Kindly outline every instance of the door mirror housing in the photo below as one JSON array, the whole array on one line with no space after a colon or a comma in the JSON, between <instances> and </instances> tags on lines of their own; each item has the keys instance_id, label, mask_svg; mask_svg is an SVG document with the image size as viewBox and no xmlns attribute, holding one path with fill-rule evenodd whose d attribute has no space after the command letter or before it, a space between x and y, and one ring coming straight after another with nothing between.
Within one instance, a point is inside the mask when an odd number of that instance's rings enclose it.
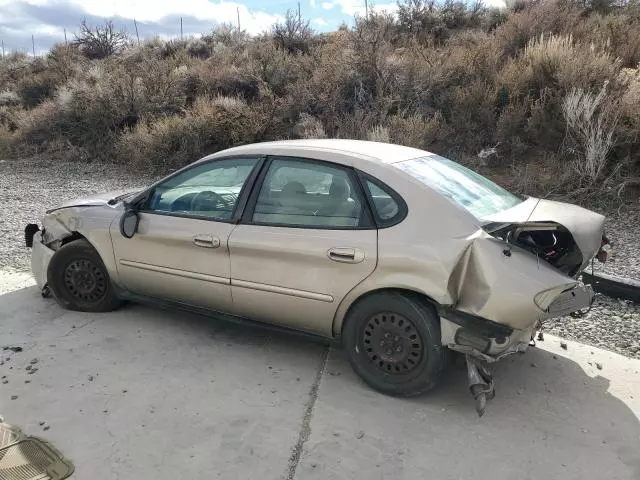
<instances>
[{"instance_id":1,"label":"door mirror housing","mask_svg":"<svg viewBox=\"0 0 640 480\"><path fill-rule=\"evenodd\" d=\"M123 236L128 239L133 237L137 231L138 226L139 222L139 215L137 211L132 209L127 209L122 215L120 221L120 231Z\"/></svg>"}]
</instances>

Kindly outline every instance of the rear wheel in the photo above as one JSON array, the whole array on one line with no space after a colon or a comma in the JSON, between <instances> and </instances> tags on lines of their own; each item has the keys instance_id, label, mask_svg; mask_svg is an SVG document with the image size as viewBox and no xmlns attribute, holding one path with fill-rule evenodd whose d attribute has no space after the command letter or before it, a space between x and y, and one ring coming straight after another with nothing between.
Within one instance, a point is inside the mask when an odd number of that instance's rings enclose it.
<instances>
[{"instance_id":1,"label":"rear wheel","mask_svg":"<svg viewBox=\"0 0 640 480\"><path fill-rule=\"evenodd\" d=\"M120 302L113 289L106 268L99 255L89 242L83 239L78 239L62 246L52 257L47 273L47 282L55 298L61 306L73 310L92 312L103 312L113 310L119 306Z\"/></svg>"},{"instance_id":2,"label":"rear wheel","mask_svg":"<svg viewBox=\"0 0 640 480\"><path fill-rule=\"evenodd\" d=\"M441 346L441 337L438 316L432 306L412 296L394 292L384 292L367 297L356 304L349 313L344 325L342 339L354 371L371 387L386 394L402 396L409 396L421 394L433 388L439 379L446 364L447 350Z\"/></svg>"}]
</instances>

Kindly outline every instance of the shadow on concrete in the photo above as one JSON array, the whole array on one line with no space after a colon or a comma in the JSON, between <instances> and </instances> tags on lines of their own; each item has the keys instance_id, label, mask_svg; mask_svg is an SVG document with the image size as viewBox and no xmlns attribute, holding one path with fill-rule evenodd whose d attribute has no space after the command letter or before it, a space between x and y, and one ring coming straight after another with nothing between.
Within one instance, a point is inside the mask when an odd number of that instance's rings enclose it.
<instances>
[{"instance_id":1,"label":"shadow on concrete","mask_svg":"<svg viewBox=\"0 0 640 480\"><path fill-rule=\"evenodd\" d=\"M415 478L428 474L433 478L488 479L486 468L491 468L491 478L561 478L565 479L605 478L640 479L640 421L627 404L610 392L610 380L604 376L614 366L606 364L602 374L592 377L573 359L538 348L530 348L527 353L508 358L494 365L496 380L496 398L489 403L484 417L478 419L472 398L467 389L466 368L454 364L447 371L441 383L435 390L420 397L405 399L385 397L369 390L351 372L344 351L333 352L322 384L314 421L314 434L308 445L300 470L304 478ZM332 458L346 448L354 461L337 465ZM361 445L354 450L348 448L342 438L361 437ZM310 466L324 463L330 466L320 472ZM365 465L364 469L352 469L351 464Z\"/></svg>"}]
</instances>

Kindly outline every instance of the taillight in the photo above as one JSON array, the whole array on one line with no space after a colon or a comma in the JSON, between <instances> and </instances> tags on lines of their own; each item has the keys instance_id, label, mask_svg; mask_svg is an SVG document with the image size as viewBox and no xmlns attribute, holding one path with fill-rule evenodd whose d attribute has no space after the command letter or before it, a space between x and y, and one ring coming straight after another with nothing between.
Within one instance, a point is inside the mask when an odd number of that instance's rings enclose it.
<instances>
[{"instance_id":1,"label":"taillight","mask_svg":"<svg viewBox=\"0 0 640 480\"><path fill-rule=\"evenodd\" d=\"M601 245L596 257L601 263L605 263L607 260L612 247L611 243L604 233L602 236Z\"/></svg>"}]
</instances>

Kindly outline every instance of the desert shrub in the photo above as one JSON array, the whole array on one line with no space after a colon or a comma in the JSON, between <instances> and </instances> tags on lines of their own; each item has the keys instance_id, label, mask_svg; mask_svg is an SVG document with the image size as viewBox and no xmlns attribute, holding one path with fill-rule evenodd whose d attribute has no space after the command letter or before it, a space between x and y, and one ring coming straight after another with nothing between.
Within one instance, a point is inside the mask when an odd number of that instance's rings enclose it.
<instances>
[{"instance_id":1,"label":"desert shrub","mask_svg":"<svg viewBox=\"0 0 640 480\"><path fill-rule=\"evenodd\" d=\"M348 32L337 32L330 41L319 47L315 54L314 66L305 80L296 84L292 89L292 94L300 106L301 111L312 115L320 120L329 136L336 136L340 117L346 113L354 112L356 93L358 86L357 73L354 63L354 55L351 36Z\"/></svg>"},{"instance_id":2,"label":"desert shrub","mask_svg":"<svg viewBox=\"0 0 640 480\"><path fill-rule=\"evenodd\" d=\"M276 23L272 28L271 33L274 42L277 47L289 53L309 53L313 40L313 32L310 27L308 20L304 20L299 16L290 10L287 10L284 21Z\"/></svg>"},{"instance_id":3,"label":"desert shrub","mask_svg":"<svg viewBox=\"0 0 640 480\"><path fill-rule=\"evenodd\" d=\"M367 132L367 140L377 142L386 143L390 143L390 135L389 128L385 126L380 125L376 125Z\"/></svg>"},{"instance_id":4,"label":"desert shrub","mask_svg":"<svg viewBox=\"0 0 640 480\"><path fill-rule=\"evenodd\" d=\"M521 50L525 48L532 39L538 38L542 35L557 35L570 32L572 27L579 23L581 11L572 7L562 4L555 0L528 2L524 8L516 13L509 15L508 21L498 27L495 31L495 36L498 47L503 57L515 57Z\"/></svg>"},{"instance_id":5,"label":"desert shrub","mask_svg":"<svg viewBox=\"0 0 640 480\"><path fill-rule=\"evenodd\" d=\"M51 73L57 78L59 83L63 83L79 75L87 65L87 61L77 48L72 45L56 44L47 56L47 66Z\"/></svg>"},{"instance_id":6,"label":"desert shrub","mask_svg":"<svg viewBox=\"0 0 640 480\"><path fill-rule=\"evenodd\" d=\"M640 55L640 8L637 3L584 0L528 0L512 2L505 9L486 9L479 4L425 0L401 0L397 16L374 11L331 33L313 34L304 20L291 13L268 33L252 37L230 25L221 25L201 37L167 41L156 37L134 45L105 26L85 31L87 42L56 46L46 57L34 59L20 53L0 58L0 147L6 156L35 151L75 152L77 158L102 158L160 170L175 168L206 153L240 143L286 138L351 138L390 141L429 150L460 159L520 191L541 193L591 190L599 180L611 191L640 174L640 85L637 67ZM92 51L89 33L113 42ZM609 107L616 105L617 122L609 122ZM591 117L585 105L601 98Z\"/></svg>"},{"instance_id":7,"label":"desert shrub","mask_svg":"<svg viewBox=\"0 0 640 480\"><path fill-rule=\"evenodd\" d=\"M60 113L58 105L54 100L45 100L35 107L30 109L17 112L15 119L16 128L19 139L29 146L33 146L41 144L45 144L60 135L59 120L60 122Z\"/></svg>"},{"instance_id":8,"label":"desert shrub","mask_svg":"<svg viewBox=\"0 0 640 480\"><path fill-rule=\"evenodd\" d=\"M357 108L351 114L342 114L335 122L335 131L332 137L341 138L367 140L369 137L369 131L380 124L381 120L375 112L365 109Z\"/></svg>"},{"instance_id":9,"label":"desert shrub","mask_svg":"<svg viewBox=\"0 0 640 480\"><path fill-rule=\"evenodd\" d=\"M0 107L11 106L19 105L21 102L21 98L16 92L7 90L7 91L0 92Z\"/></svg>"},{"instance_id":10,"label":"desert shrub","mask_svg":"<svg viewBox=\"0 0 640 480\"><path fill-rule=\"evenodd\" d=\"M46 99L50 98L54 94L56 86L56 79L48 72L44 72L42 73L36 73L26 76L18 82L17 88L17 92L21 99L23 104L26 108L30 108L34 107Z\"/></svg>"},{"instance_id":11,"label":"desert shrub","mask_svg":"<svg viewBox=\"0 0 640 480\"><path fill-rule=\"evenodd\" d=\"M203 40L212 45L224 45L224 46L236 49L242 49L249 39L249 36L245 30L238 30L238 28L228 23L223 23L216 26L210 33L203 36Z\"/></svg>"},{"instance_id":12,"label":"desert shrub","mask_svg":"<svg viewBox=\"0 0 640 480\"><path fill-rule=\"evenodd\" d=\"M298 122L295 125L293 129L293 134L296 138L309 139L319 139L327 137L322 123L316 118L304 112L300 114Z\"/></svg>"},{"instance_id":13,"label":"desert shrub","mask_svg":"<svg viewBox=\"0 0 640 480\"><path fill-rule=\"evenodd\" d=\"M501 149L507 153L517 155L526 150L525 137L524 129L527 123L528 112L528 101L515 101L508 104L501 109L496 123L496 142L501 145Z\"/></svg>"},{"instance_id":14,"label":"desert shrub","mask_svg":"<svg viewBox=\"0 0 640 480\"><path fill-rule=\"evenodd\" d=\"M105 21L104 25L94 26L90 26L84 19L80 25L80 29L75 38L72 44L76 46L83 55L90 59L102 59L117 53L128 43L128 35L123 31L116 29L112 21Z\"/></svg>"},{"instance_id":15,"label":"desert shrub","mask_svg":"<svg viewBox=\"0 0 640 480\"><path fill-rule=\"evenodd\" d=\"M373 12L368 19L356 18L356 23L353 34L353 58L355 70L356 89L355 94L355 106L362 108L369 108L378 115L378 120L382 122L392 108L398 90L398 70L392 40L394 33L394 24L392 18L386 13L377 14Z\"/></svg>"},{"instance_id":16,"label":"desert shrub","mask_svg":"<svg viewBox=\"0 0 640 480\"><path fill-rule=\"evenodd\" d=\"M607 52L602 46L576 44L571 36L548 36L543 35L530 41L521 56L509 64L503 75L503 83L509 88L510 94L530 95L534 92L540 92L547 88L558 89L563 92L567 92L572 88L592 88L602 84L606 81L615 81L621 68L620 61Z\"/></svg>"},{"instance_id":17,"label":"desert shrub","mask_svg":"<svg viewBox=\"0 0 640 480\"><path fill-rule=\"evenodd\" d=\"M307 79L311 74L313 59L308 56L290 54L276 47L273 43L262 40L253 43L248 46L246 55L248 62L242 67L248 76L257 79L261 86L280 98L293 90L298 83Z\"/></svg>"},{"instance_id":18,"label":"desert shrub","mask_svg":"<svg viewBox=\"0 0 640 480\"><path fill-rule=\"evenodd\" d=\"M163 172L180 167L195 160L204 154L212 152L238 144L253 141L264 119L253 111L242 100L232 99L199 97L183 116L168 116L151 121L145 120L119 137L115 155L120 161L133 164L141 168L150 168Z\"/></svg>"},{"instance_id":19,"label":"desert shrub","mask_svg":"<svg viewBox=\"0 0 640 480\"><path fill-rule=\"evenodd\" d=\"M449 132L442 116L439 111L429 117L420 116L415 114L408 117L403 117L399 115L394 116L389 119L390 140L394 143L421 149L429 150L434 148L442 150L444 141L448 136Z\"/></svg>"},{"instance_id":20,"label":"desert shrub","mask_svg":"<svg viewBox=\"0 0 640 480\"><path fill-rule=\"evenodd\" d=\"M605 46L612 56L620 59L623 67L636 68L640 63L640 18L634 18L624 13L618 13L610 15L603 15L597 14L586 17L584 21L575 25L572 30L575 39L585 43Z\"/></svg>"},{"instance_id":21,"label":"desert shrub","mask_svg":"<svg viewBox=\"0 0 640 480\"><path fill-rule=\"evenodd\" d=\"M443 16L437 7L434 1L428 0L403 0L398 2L398 29L400 33L408 37L415 38L421 45L427 45L433 42L439 44L445 41L449 37L450 33L445 23Z\"/></svg>"},{"instance_id":22,"label":"desert shrub","mask_svg":"<svg viewBox=\"0 0 640 480\"><path fill-rule=\"evenodd\" d=\"M616 149L619 157L628 158L636 167L640 167L640 149L637 147L640 142L640 69L625 69L621 74L623 80L628 87L621 96L618 103L619 107L620 118L618 123Z\"/></svg>"},{"instance_id":23,"label":"desert shrub","mask_svg":"<svg viewBox=\"0 0 640 480\"><path fill-rule=\"evenodd\" d=\"M188 79L190 91L196 95L209 95L240 96L249 101L256 100L260 94L259 83L257 79L245 73L239 68L232 64L220 64L212 58L198 63L189 69L188 74Z\"/></svg>"},{"instance_id":24,"label":"desert shrub","mask_svg":"<svg viewBox=\"0 0 640 480\"><path fill-rule=\"evenodd\" d=\"M580 181L593 185L601 176L607 164L608 156L614 142L614 134L618 118L617 105L608 101L607 94L607 87L606 82L597 94L580 89L574 88L565 97L562 105L567 127L567 134L570 152L574 154L574 160L572 166Z\"/></svg>"},{"instance_id":25,"label":"desert shrub","mask_svg":"<svg viewBox=\"0 0 640 480\"><path fill-rule=\"evenodd\" d=\"M450 148L461 149L474 152L494 143L496 119L496 106L497 92L492 84L481 81L475 81L465 86L459 86L453 89L451 97L451 105L449 114L450 122L453 133L449 139Z\"/></svg>"}]
</instances>

